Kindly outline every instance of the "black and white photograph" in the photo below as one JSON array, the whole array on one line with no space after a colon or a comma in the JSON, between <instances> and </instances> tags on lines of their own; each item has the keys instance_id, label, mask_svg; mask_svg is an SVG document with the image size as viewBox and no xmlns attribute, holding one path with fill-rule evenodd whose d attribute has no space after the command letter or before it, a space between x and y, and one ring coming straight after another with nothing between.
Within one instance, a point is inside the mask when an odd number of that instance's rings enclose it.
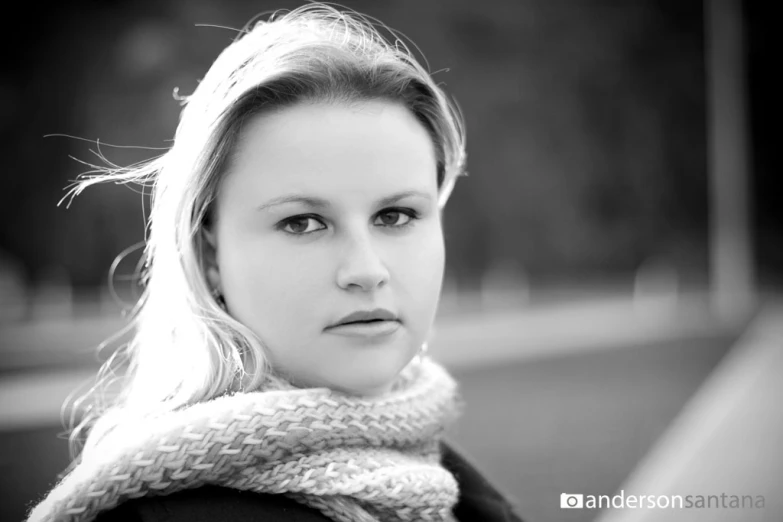
<instances>
[{"instance_id":1,"label":"black and white photograph","mask_svg":"<svg viewBox=\"0 0 783 522\"><path fill-rule=\"evenodd\" d=\"M744 0L341 0L76 0L57 4L17 3L1 35L6 58L0 70L0 131L5 183L0 200L0 522L783 522L783 185L775 135L783 116L773 3Z\"/></svg>"}]
</instances>

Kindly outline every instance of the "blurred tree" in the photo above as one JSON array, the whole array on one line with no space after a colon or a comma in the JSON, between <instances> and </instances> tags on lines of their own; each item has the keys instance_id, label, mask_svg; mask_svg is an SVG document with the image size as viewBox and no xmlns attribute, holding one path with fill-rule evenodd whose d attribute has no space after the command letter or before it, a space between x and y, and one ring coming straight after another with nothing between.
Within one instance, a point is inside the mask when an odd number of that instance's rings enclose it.
<instances>
[{"instance_id":1,"label":"blurred tree","mask_svg":"<svg viewBox=\"0 0 783 522\"><path fill-rule=\"evenodd\" d=\"M705 271L706 197L701 3L655 0L621 3L592 0L564 3L539 0L370 3L356 0L344 4L378 18L411 38L425 53L432 71L460 103L467 121L470 177L460 180L445 215L450 271L462 286L476 285L481 273L501 258L530 273L532 281L630 273L651 256L669 258L679 270ZM112 258L144 237L143 197L123 187L95 187L77 199L69 211L54 207L68 181L87 169L66 156L95 161L84 142L62 138L41 139L45 133L62 133L124 146L167 147L178 120L179 105L171 96L175 86L188 95L219 52L236 34L228 28L194 27L195 23L238 28L261 10L299 6L291 0L275 2L148 0L140 2L76 2L49 13L36 35L0 83L0 111L9 116L2 127L9 187L0 197L0 247L21 260L33 281L48 264L64 265L77 285L92 287L103 284ZM100 148L110 161L125 165L159 154L160 150L116 149Z\"/></svg>"}]
</instances>

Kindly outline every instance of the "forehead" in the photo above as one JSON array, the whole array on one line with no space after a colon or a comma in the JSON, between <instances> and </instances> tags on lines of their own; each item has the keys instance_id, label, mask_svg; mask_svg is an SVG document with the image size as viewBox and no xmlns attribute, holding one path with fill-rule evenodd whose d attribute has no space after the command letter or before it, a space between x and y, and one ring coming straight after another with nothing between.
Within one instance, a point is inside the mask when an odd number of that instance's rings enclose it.
<instances>
[{"instance_id":1,"label":"forehead","mask_svg":"<svg viewBox=\"0 0 783 522\"><path fill-rule=\"evenodd\" d=\"M395 190L400 188L437 191L435 150L430 136L422 124L401 104L383 101L368 101L349 104L301 104L275 112L254 116L243 127L225 184L224 190L239 197L277 196L284 192L317 190L321 194L346 194L354 192L371 192L375 195L386 190Z\"/></svg>"}]
</instances>

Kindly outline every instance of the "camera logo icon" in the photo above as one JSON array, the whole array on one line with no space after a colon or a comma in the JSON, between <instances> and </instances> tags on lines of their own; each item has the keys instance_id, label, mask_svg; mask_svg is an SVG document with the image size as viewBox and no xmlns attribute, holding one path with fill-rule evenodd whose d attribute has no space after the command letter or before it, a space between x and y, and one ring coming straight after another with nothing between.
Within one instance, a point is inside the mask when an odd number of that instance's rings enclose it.
<instances>
[{"instance_id":1,"label":"camera logo icon","mask_svg":"<svg viewBox=\"0 0 783 522\"><path fill-rule=\"evenodd\" d=\"M560 509L579 509L583 508L583 494L575 494L561 493L560 500Z\"/></svg>"}]
</instances>

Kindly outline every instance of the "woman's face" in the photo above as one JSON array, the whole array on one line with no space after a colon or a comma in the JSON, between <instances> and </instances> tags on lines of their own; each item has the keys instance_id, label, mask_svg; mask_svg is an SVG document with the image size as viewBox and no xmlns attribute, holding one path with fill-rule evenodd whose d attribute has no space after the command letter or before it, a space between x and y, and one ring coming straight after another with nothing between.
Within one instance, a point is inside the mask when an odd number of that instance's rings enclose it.
<instances>
[{"instance_id":1,"label":"woman's face","mask_svg":"<svg viewBox=\"0 0 783 522\"><path fill-rule=\"evenodd\" d=\"M391 102L371 101L352 104L302 104L251 119L244 126L233 162L217 196L217 220L212 231L220 287L231 315L252 330L262 340L273 367L300 387L329 387L352 394L373 395L384 392L427 339L436 312L444 270L444 243L437 200L436 161L433 144L426 130L405 107ZM334 327L349 313L377 310L386 309L395 319Z\"/></svg>"}]
</instances>

